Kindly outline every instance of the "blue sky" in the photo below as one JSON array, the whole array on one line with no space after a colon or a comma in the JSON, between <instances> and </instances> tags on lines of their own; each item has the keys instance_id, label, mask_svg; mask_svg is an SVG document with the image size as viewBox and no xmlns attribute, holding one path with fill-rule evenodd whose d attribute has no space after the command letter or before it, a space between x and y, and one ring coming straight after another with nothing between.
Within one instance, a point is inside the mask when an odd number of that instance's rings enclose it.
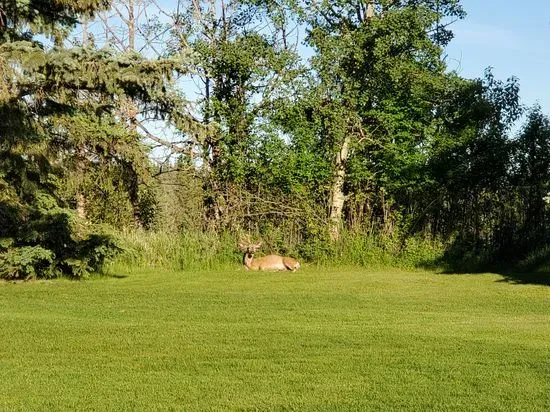
<instances>
[{"instance_id":1,"label":"blue sky","mask_svg":"<svg viewBox=\"0 0 550 412\"><path fill-rule=\"evenodd\" d=\"M520 87L520 95L524 104L531 105L538 102L546 114L550 114L550 0L503 1L499 0L462 0L461 4L468 14L465 19L455 23L452 27L455 37L446 50L448 67L457 71L462 77L471 78L482 77L485 68L491 66L496 77L503 80L511 76L519 77Z\"/></svg>"}]
</instances>

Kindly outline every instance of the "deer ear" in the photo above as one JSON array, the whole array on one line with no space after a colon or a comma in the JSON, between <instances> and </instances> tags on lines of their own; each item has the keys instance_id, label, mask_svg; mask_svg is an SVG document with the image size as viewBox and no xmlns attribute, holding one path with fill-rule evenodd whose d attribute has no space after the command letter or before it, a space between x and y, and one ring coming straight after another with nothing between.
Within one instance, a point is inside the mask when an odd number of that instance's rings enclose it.
<instances>
[{"instance_id":1,"label":"deer ear","mask_svg":"<svg viewBox=\"0 0 550 412\"><path fill-rule=\"evenodd\" d=\"M245 250L247 247L248 246L244 244L239 242L239 244L238 245L241 250Z\"/></svg>"},{"instance_id":2,"label":"deer ear","mask_svg":"<svg viewBox=\"0 0 550 412\"><path fill-rule=\"evenodd\" d=\"M258 248L262 245L263 241L260 241L253 246L257 248Z\"/></svg>"}]
</instances>

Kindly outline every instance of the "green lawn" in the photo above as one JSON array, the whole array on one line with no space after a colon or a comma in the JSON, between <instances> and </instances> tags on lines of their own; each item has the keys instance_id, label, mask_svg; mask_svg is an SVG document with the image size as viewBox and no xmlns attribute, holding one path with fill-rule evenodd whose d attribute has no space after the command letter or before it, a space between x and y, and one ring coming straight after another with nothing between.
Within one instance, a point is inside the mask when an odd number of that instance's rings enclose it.
<instances>
[{"instance_id":1,"label":"green lawn","mask_svg":"<svg viewBox=\"0 0 550 412\"><path fill-rule=\"evenodd\" d=\"M104 278L80 282L60 281L0 284L0 410L397 410L501 410L550 411L550 288L546 286L520 285L505 282L497 275L440 275L424 272L306 269L295 273L256 273L239 270L199 273L137 270L122 278Z\"/></svg>"}]
</instances>

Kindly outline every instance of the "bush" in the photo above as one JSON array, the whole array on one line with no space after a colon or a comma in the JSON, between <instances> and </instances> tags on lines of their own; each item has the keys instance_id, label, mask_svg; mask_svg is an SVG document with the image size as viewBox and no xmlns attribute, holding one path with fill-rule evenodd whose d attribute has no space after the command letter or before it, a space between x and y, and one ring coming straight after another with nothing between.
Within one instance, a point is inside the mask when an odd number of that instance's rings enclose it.
<instances>
[{"instance_id":1,"label":"bush","mask_svg":"<svg viewBox=\"0 0 550 412\"><path fill-rule=\"evenodd\" d=\"M524 272L537 272L550 273L550 246L546 245L543 245L538 248L532 251L523 259L516 265L518 270Z\"/></svg>"},{"instance_id":2,"label":"bush","mask_svg":"<svg viewBox=\"0 0 550 412\"><path fill-rule=\"evenodd\" d=\"M54 260L55 255L52 251L38 246L26 246L21 248L9 249L0 255L0 279L13 280L25 280L38 278L50 278L56 275Z\"/></svg>"},{"instance_id":3,"label":"bush","mask_svg":"<svg viewBox=\"0 0 550 412\"><path fill-rule=\"evenodd\" d=\"M74 278L81 278L93 272L99 271L107 260L114 258L121 250L110 235L103 233L100 227L83 224L72 211L58 207L48 196L42 196L37 199L38 208L19 209L12 205L0 204L0 217L7 223L0 227L0 279L21 279L50 278L60 276L66 276Z\"/></svg>"}]
</instances>

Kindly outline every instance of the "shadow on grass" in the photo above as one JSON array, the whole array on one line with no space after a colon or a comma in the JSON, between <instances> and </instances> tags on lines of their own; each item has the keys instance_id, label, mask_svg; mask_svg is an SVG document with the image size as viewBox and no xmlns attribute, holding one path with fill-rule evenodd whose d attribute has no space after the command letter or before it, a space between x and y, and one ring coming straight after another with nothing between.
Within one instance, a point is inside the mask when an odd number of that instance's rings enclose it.
<instances>
[{"instance_id":1,"label":"shadow on grass","mask_svg":"<svg viewBox=\"0 0 550 412\"><path fill-rule=\"evenodd\" d=\"M101 278L105 278L120 279L124 279L129 277L128 275L114 274L104 274L100 275Z\"/></svg>"},{"instance_id":2,"label":"shadow on grass","mask_svg":"<svg viewBox=\"0 0 550 412\"><path fill-rule=\"evenodd\" d=\"M517 253L498 251L492 251L470 242L457 242L449 247L443 255L432 261L422 262L421 267L437 271L442 274L452 275L494 273L503 277L497 282L506 282L521 285L537 285L550 286L550 245L535 248L519 257Z\"/></svg>"},{"instance_id":3,"label":"shadow on grass","mask_svg":"<svg viewBox=\"0 0 550 412\"><path fill-rule=\"evenodd\" d=\"M507 282L517 284L528 284L550 286L550 271L527 272L513 271L512 272L498 273L503 276L503 279L499 280L499 282Z\"/></svg>"},{"instance_id":4,"label":"shadow on grass","mask_svg":"<svg viewBox=\"0 0 550 412\"><path fill-rule=\"evenodd\" d=\"M494 273L503 277L497 281L521 285L525 285L529 284L536 285L550 286L550 256L545 253L535 257L531 256L518 263L510 263L496 262L488 263L477 260L469 260L451 261L443 259L438 259L437 261L423 262L420 266L424 269L433 270L443 275L457 275Z\"/></svg>"},{"instance_id":5,"label":"shadow on grass","mask_svg":"<svg viewBox=\"0 0 550 412\"><path fill-rule=\"evenodd\" d=\"M90 279L124 279L130 277L127 274L115 273L109 270L105 271L101 271L93 273L90 277Z\"/></svg>"},{"instance_id":6,"label":"shadow on grass","mask_svg":"<svg viewBox=\"0 0 550 412\"><path fill-rule=\"evenodd\" d=\"M550 286L550 271L525 271L518 269L504 270L489 266L482 269L470 270L449 269L441 270L438 273L442 275L465 275L478 274L480 275L489 273L493 273L502 276L502 279L499 279L498 282L504 282L521 285L537 285ZM423 268L433 270L433 265L426 266L422 265Z\"/></svg>"}]
</instances>

